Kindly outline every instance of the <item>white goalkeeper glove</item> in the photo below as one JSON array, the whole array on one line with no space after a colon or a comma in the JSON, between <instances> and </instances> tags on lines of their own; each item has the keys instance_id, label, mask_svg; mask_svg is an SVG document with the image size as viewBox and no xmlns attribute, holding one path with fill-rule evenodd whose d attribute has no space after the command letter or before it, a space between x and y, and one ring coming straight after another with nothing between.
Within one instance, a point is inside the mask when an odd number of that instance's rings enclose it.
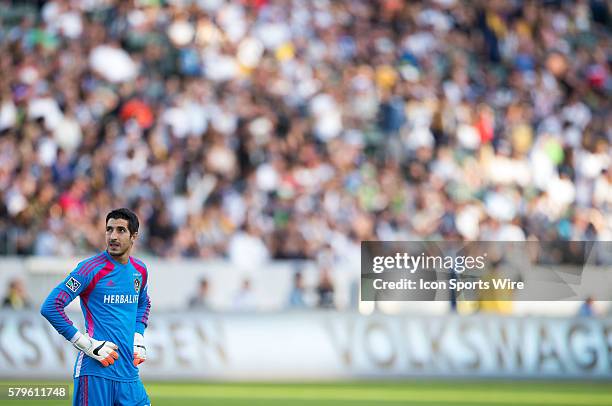
<instances>
[{"instance_id":1,"label":"white goalkeeper glove","mask_svg":"<svg viewBox=\"0 0 612 406\"><path fill-rule=\"evenodd\" d=\"M135 367L142 363L146 361L146 348L144 343L144 339L143 335L139 333L134 333L134 358L133 362Z\"/></svg>"},{"instance_id":2,"label":"white goalkeeper glove","mask_svg":"<svg viewBox=\"0 0 612 406\"><path fill-rule=\"evenodd\" d=\"M101 363L105 367L113 364L118 357L118 353L114 350L118 349L117 345L109 341L100 341L92 338L87 334L82 334L78 331L71 340L74 347L83 352L90 357L95 359Z\"/></svg>"}]
</instances>

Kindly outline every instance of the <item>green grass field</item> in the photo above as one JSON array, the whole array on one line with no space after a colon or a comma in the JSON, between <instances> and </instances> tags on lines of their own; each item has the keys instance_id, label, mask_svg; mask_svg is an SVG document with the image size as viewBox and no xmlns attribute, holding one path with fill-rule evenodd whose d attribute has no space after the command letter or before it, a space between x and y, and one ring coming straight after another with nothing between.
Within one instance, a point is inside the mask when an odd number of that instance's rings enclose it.
<instances>
[{"instance_id":1,"label":"green grass field","mask_svg":"<svg viewBox=\"0 0 612 406\"><path fill-rule=\"evenodd\" d=\"M612 383L608 382L542 381L431 381L414 380L410 381L376 381L341 383L280 384L258 383L174 383L144 382L154 406L187 405L260 406L303 406L326 405L342 406L357 405L376 405L389 406L404 405L417 406L486 405L505 406L518 405L531 406L540 405L571 406L612 405ZM30 405L63 406L71 403L64 401L5 401L0 400L0 404L25 406Z\"/></svg>"}]
</instances>

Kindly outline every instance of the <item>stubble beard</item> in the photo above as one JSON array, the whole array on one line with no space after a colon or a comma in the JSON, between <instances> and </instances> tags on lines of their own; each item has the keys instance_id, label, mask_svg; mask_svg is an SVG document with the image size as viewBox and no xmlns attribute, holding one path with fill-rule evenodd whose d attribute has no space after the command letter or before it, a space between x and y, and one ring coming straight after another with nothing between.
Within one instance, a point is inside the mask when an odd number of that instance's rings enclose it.
<instances>
[{"instance_id":1,"label":"stubble beard","mask_svg":"<svg viewBox=\"0 0 612 406\"><path fill-rule=\"evenodd\" d=\"M120 257L124 256L129 250L130 248L129 244L125 249L121 250L121 247L118 248L122 251L118 252L113 252L110 246L111 245L107 245L107 251L111 256L116 257Z\"/></svg>"}]
</instances>

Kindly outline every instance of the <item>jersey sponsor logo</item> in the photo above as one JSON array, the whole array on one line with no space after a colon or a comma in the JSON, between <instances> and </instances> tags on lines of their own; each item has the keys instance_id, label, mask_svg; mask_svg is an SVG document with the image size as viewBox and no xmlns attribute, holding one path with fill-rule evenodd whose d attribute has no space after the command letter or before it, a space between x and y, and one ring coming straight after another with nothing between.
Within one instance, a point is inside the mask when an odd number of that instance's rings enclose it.
<instances>
[{"instance_id":1,"label":"jersey sponsor logo","mask_svg":"<svg viewBox=\"0 0 612 406\"><path fill-rule=\"evenodd\" d=\"M130 304L137 303L138 301L138 295L131 295L116 294L112 295L104 295L103 299L103 303L106 304Z\"/></svg>"},{"instance_id":2,"label":"jersey sponsor logo","mask_svg":"<svg viewBox=\"0 0 612 406\"><path fill-rule=\"evenodd\" d=\"M139 279L134 279L134 286L136 293L138 293L140 289L140 283L141 283Z\"/></svg>"},{"instance_id":3,"label":"jersey sponsor logo","mask_svg":"<svg viewBox=\"0 0 612 406\"><path fill-rule=\"evenodd\" d=\"M73 277L71 277L65 284L65 286L73 292L76 293L81 285L82 284Z\"/></svg>"}]
</instances>

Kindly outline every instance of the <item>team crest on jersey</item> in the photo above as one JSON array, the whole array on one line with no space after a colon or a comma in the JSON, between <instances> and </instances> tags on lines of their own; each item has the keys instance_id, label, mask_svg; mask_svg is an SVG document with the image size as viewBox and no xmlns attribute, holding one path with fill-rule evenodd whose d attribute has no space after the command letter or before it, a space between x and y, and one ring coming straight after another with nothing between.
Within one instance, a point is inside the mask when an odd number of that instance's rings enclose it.
<instances>
[{"instance_id":1,"label":"team crest on jersey","mask_svg":"<svg viewBox=\"0 0 612 406\"><path fill-rule=\"evenodd\" d=\"M76 293L81 285L82 284L73 277L71 277L65 284L65 286L73 292Z\"/></svg>"},{"instance_id":2,"label":"team crest on jersey","mask_svg":"<svg viewBox=\"0 0 612 406\"><path fill-rule=\"evenodd\" d=\"M141 283L139 279L135 278L134 281L134 286L136 293L138 293L140 289L140 283Z\"/></svg>"}]
</instances>

